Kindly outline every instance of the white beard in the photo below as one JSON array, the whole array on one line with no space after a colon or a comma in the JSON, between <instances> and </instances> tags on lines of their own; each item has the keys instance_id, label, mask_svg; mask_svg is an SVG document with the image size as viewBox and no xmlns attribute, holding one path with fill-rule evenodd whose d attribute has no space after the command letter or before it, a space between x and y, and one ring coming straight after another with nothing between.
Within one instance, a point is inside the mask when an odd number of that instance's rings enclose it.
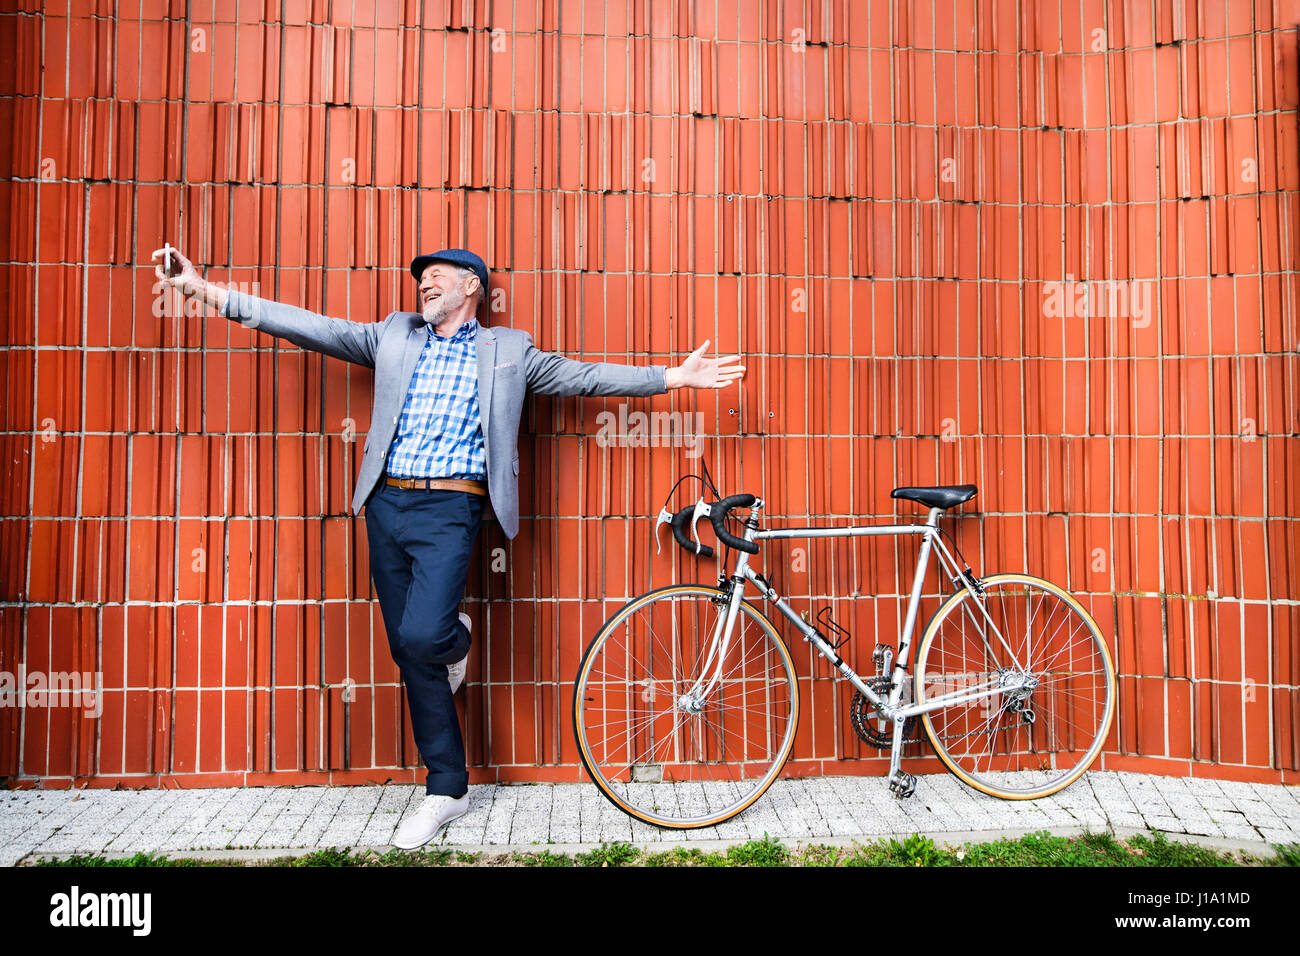
<instances>
[{"instance_id":1,"label":"white beard","mask_svg":"<svg viewBox=\"0 0 1300 956\"><path fill-rule=\"evenodd\" d=\"M422 314L426 323L435 326L458 307L464 300L463 294L449 292L441 295L426 304Z\"/></svg>"}]
</instances>

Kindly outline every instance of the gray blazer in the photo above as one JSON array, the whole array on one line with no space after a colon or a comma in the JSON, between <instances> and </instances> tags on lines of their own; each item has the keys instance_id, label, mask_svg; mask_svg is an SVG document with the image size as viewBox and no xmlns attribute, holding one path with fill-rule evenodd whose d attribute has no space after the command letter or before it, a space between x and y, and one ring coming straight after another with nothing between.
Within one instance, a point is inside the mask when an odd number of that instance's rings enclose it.
<instances>
[{"instance_id":1,"label":"gray blazer","mask_svg":"<svg viewBox=\"0 0 1300 956\"><path fill-rule=\"evenodd\" d=\"M645 396L666 392L666 367L580 362L537 349L528 333L516 329L480 327L477 337L478 393L486 452L489 493L492 507L507 537L514 538L519 526L517 438L525 393L529 390L550 395ZM351 510L358 514L381 477L425 337L426 324L419 313L393 312L377 324L342 320L231 290L221 314L304 348L375 369L372 426L365 440L364 453Z\"/></svg>"}]
</instances>

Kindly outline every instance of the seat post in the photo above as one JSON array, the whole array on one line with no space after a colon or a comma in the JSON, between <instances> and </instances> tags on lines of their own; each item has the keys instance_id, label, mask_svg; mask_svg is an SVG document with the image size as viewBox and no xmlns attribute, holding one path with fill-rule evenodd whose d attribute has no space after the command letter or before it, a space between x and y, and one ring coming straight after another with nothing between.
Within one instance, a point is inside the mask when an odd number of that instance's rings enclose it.
<instances>
[{"instance_id":1,"label":"seat post","mask_svg":"<svg viewBox=\"0 0 1300 956\"><path fill-rule=\"evenodd\" d=\"M899 653L896 662L896 668L901 670L907 663L918 611L923 584L928 567L933 538L932 534L926 534L923 538L919 551L902 633L900 639ZM944 509L936 507L930 509L925 527L937 527L938 516L943 513Z\"/></svg>"}]
</instances>

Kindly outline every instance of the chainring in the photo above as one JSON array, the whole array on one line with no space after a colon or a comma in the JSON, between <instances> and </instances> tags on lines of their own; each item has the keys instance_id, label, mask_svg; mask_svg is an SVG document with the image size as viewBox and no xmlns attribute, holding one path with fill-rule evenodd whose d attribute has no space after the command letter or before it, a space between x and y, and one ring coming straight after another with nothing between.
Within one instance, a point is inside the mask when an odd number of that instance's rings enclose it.
<instances>
[{"instance_id":1,"label":"chainring","mask_svg":"<svg viewBox=\"0 0 1300 956\"><path fill-rule=\"evenodd\" d=\"M875 706L858 690L851 701L850 716L855 732L867 744L879 750L889 750L892 746L892 725L888 725L883 732L877 725L879 718ZM927 739L920 721L915 718L907 718L903 725L904 743L908 744L920 742ZM883 696L887 695L892 686L891 678L878 676L865 681L874 692Z\"/></svg>"}]
</instances>

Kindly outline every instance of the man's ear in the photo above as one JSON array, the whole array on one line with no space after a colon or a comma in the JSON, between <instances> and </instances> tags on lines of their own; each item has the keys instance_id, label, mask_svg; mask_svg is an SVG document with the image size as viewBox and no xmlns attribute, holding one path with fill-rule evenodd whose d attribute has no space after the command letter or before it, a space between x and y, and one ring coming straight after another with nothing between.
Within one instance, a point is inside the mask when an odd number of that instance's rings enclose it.
<instances>
[{"instance_id":1,"label":"man's ear","mask_svg":"<svg viewBox=\"0 0 1300 956\"><path fill-rule=\"evenodd\" d=\"M486 293L477 275L473 275L473 287L467 295L477 295L476 307L475 308L476 313L486 311L487 299Z\"/></svg>"}]
</instances>

